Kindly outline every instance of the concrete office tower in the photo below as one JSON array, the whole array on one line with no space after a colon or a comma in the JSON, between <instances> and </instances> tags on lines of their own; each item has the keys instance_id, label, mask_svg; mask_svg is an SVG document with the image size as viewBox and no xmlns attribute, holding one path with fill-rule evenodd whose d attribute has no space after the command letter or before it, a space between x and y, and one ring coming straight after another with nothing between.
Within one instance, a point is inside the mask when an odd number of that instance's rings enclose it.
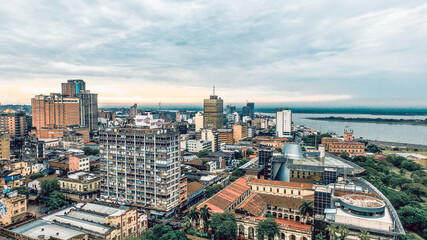
<instances>
[{"instance_id":1,"label":"concrete office tower","mask_svg":"<svg viewBox=\"0 0 427 240\"><path fill-rule=\"evenodd\" d=\"M133 119L137 114L137 104L135 103L134 105L130 107L129 117Z\"/></svg>"},{"instance_id":2,"label":"concrete office tower","mask_svg":"<svg viewBox=\"0 0 427 240\"><path fill-rule=\"evenodd\" d=\"M79 93L75 95L80 99L80 125L87 127L90 131L97 130L98 128L98 94L92 93L91 94L89 90L83 90Z\"/></svg>"},{"instance_id":3,"label":"concrete office tower","mask_svg":"<svg viewBox=\"0 0 427 240\"><path fill-rule=\"evenodd\" d=\"M179 181L181 174L179 156L179 134L174 131L163 129L120 128L100 132L100 149L101 161L100 165L101 173L101 198L116 201L133 203L139 206L144 207L151 211L151 216L167 218L173 215L180 202Z\"/></svg>"},{"instance_id":4,"label":"concrete office tower","mask_svg":"<svg viewBox=\"0 0 427 240\"><path fill-rule=\"evenodd\" d=\"M53 93L49 95L38 95L31 99L32 105L32 116L33 114L32 122L33 126L39 131L43 128L65 128L71 126L80 125L80 98L69 98L59 94Z\"/></svg>"},{"instance_id":5,"label":"concrete office tower","mask_svg":"<svg viewBox=\"0 0 427 240\"><path fill-rule=\"evenodd\" d=\"M292 125L292 114L291 110L277 110L276 115L276 137L291 137Z\"/></svg>"},{"instance_id":6,"label":"concrete office tower","mask_svg":"<svg viewBox=\"0 0 427 240\"><path fill-rule=\"evenodd\" d=\"M17 138L24 137L28 134L28 130L27 117L25 113L26 112L22 112L11 110L12 109L7 109L0 114L0 130L2 129L8 131L10 137L15 137Z\"/></svg>"},{"instance_id":7,"label":"concrete office tower","mask_svg":"<svg viewBox=\"0 0 427 240\"><path fill-rule=\"evenodd\" d=\"M204 117L203 113L199 112L197 113L196 114L194 118L195 126L195 131L198 131L204 128Z\"/></svg>"},{"instance_id":8,"label":"concrete office tower","mask_svg":"<svg viewBox=\"0 0 427 240\"><path fill-rule=\"evenodd\" d=\"M209 99L204 99L204 128L208 128L209 127L213 129L218 129L222 128L224 123L223 114L223 100L219 97L215 95L215 89L214 87L213 95L211 95Z\"/></svg>"},{"instance_id":9,"label":"concrete office tower","mask_svg":"<svg viewBox=\"0 0 427 240\"><path fill-rule=\"evenodd\" d=\"M66 97L73 97L81 91L84 90L86 90L86 86L84 81L79 79L75 80L68 80L67 83L62 83L61 85L62 91L62 95L64 95Z\"/></svg>"}]
</instances>

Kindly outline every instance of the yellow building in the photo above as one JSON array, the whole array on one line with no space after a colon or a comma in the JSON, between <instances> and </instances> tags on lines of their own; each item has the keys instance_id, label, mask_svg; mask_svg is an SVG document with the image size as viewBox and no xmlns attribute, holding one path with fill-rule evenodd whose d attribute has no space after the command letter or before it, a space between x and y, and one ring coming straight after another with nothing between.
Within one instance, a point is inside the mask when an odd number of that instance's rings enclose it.
<instances>
[{"instance_id":1,"label":"yellow building","mask_svg":"<svg viewBox=\"0 0 427 240\"><path fill-rule=\"evenodd\" d=\"M91 202L95 200L99 196L100 188L100 177L92 173L84 172L75 172L77 173L70 174L65 178L58 178L59 183L61 192L63 192L67 199L78 202Z\"/></svg>"},{"instance_id":2,"label":"yellow building","mask_svg":"<svg viewBox=\"0 0 427 240\"><path fill-rule=\"evenodd\" d=\"M204 122L203 127L206 128L218 129L222 128L224 123L223 110L223 100L214 93L215 94L211 95L209 99L204 99L204 115L203 120Z\"/></svg>"},{"instance_id":3,"label":"yellow building","mask_svg":"<svg viewBox=\"0 0 427 240\"><path fill-rule=\"evenodd\" d=\"M6 132L0 132L0 159L10 159L10 137L8 133Z\"/></svg>"},{"instance_id":4,"label":"yellow building","mask_svg":"<svg viewBox=\"0 0 427 240\"><path fill-rule=\"evenodd\" d=\"M11 192L3 195L0 200L0 227L6 227L22 221L26 219L27 213L27 201L26 196L17 194L17 191Z\"/></svg>"},{"instance_id":5,"label":"yellow building","mask_svg":"<svg viewBox=\"0 0 427 240\"><path fill-rule=\"evenodd\" d=\"M31 168L28 163L29 162L23 161L13 161L9 163L9 170L20 174L24 177L31 174Z\"/></svg>"},{"instance_id":6,"label":"yellow building","mask_svg":"<svg viewBox=\"0 0 427 240\"><path fill-rule=\"evenodd\" d=\"M248 129L246 124L242 123L235 123L237 124L233 125L233 140L236 142L241 140L247 138L247 133Z\"/></svg>"}]
</instances>

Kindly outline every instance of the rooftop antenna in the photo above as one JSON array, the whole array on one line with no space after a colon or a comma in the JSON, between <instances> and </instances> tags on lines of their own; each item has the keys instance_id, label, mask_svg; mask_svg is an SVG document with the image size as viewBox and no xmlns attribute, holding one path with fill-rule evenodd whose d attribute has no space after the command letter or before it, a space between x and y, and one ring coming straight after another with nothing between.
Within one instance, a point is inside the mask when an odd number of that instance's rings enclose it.
<instances>
[{"instance_id":1,"label":"rooftop antenna","mask_svg":"<svg viewBox=\"0 0 427 240\"><path fill-rule=\"evenodd\" d=\"M161 102L159 102L159 111L161 111Z\"/></svg>"},{"instance_id":2,"label":"rooftop antenna","mask_svg":"<svg viewBox=\"0 0 427 240\"><path fill-rule=\"evenodd\" d=\"M213 96L215 96L215 84L213 84Z\"/></svg>"}]
</instances>

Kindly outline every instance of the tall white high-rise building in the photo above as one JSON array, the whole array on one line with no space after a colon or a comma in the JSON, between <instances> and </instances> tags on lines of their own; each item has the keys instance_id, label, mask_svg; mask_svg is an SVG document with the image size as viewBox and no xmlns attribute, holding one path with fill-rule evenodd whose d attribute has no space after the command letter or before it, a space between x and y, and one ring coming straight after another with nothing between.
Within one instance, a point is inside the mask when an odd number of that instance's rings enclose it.
<instances>
[{"instance_id":1,"label":"tall white high-rise building","mask_svg":"<svg viewBox=\"0 0 427 240\"><path fill-rule=\"evenodd\" d=\"M276 137L291 137L292 127L292 114L291 110L278 110L276 113Z\"/></svg>"}]
</instances>

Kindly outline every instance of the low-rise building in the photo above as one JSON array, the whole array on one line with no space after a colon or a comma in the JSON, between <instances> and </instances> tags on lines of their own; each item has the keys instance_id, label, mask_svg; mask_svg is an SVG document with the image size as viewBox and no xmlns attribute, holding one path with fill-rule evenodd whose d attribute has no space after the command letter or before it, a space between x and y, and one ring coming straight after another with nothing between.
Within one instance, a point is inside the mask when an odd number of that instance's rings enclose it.
<instances>
[{"instance_id":1,"label":"low-rise building","mask_svg":"<svg viewBox=\"0 0 427 240\"><path fill-rule=\"evenodd\" d=\"M67 199L78 202L91 202L95 201L98 196L99 198L100 188L100 177L92 173L84 172L77 172L70 174L64 178L59 178L58 180L60 187L61 192L63 192Z\"/></svg>"},{"instance_id":2,"label":"low-rise building","mask_svg":"<svg viewBox=\"0 0 427 240\"><path fill-rule=\"evenodd\" d=\"M63 209L62 209L43 217L38 220L13 229L12 231L23 236L39 239L96 239L115 240L131 238L140 236L148 228L147 215L145 212L141 211L134 207L124 206L102 203L79 203Z\"/></svg>"},{"instance_id":3,"label":"low-rise building","mask_svg":"<svg viewBox=\"0 0 427 240\"><path fill-rule=\"evenodd\" d=\"M205 150L211 151L212 149L212 143L211 141L195 139L191 139L186 141L186 147L189 152L191 152L196 153L200 151Z\"/></svg>"},{"instance_id":4,"label":"low-rise building","mask_svg":"<svg viewBox=\"0 0 427 240\"><path fill-rule=\"evenodd\" d=\"M10 192L2 194L0 201L0 227L3 228L10 226L17 223L21 222L27 218L27 200L25 195L19 195L16 190L15 192Z\"/></svg>"},{"instance_id":5,"label":"low-rise building","mask_svg":"<svg viewBox=\"0 0 427 240\"><path fill-rule=\"evenodd\" d=\"M197 208L199 209L206 205L212 214L218 214L227 211L234 211L236 215L236 221L238 228L238 237L246 239L257 239L256 227L259 221L265 220L268 213L272 215L279 227L279 239L306 240L310 240L312 235L311 229L313 226L302 224L306 221L305 216L301 216L298 209L304 199L302 198L290 197L268 194L254 192L252 188L248 183L248 179L242 177L212 197L199 204ZM308 200L314 195L304 197Z\"/></svg>"},{"instance_id":6,"label":"low-rise building","mask_svg":"<svg viewBox=\"0 0 427 240\"><path fill-rule=\"evenodd\" d=\"M340 153L347 152L349 155L351 157L363 155L365 155L365 144L360 142L335 142L330 144L329 145L329 150L327 150L331 153Z\"/></svg>"},{"instance_id":7,"label":"low-rise building","mask_svg":"<svg viewBox=\"0 0 427 240\"><path fill-rule=\"evenodd\" d=\"M187 208L189 208L197 203L204 198L205 188L205 186L204 185L197 182L192 182L187 184Z\"/></svg>"},{"instance_id":8,"label":"low-rise building","mask_svg":"<svg viewBox=\"0 0 427 240\"><path fill-rule=\"evenodd\" d=\"M69 170L70 172L81 171L90 171L90 161L89 156L82 154L78 155L69 155Z\"/></svg>"}]
</instances>

